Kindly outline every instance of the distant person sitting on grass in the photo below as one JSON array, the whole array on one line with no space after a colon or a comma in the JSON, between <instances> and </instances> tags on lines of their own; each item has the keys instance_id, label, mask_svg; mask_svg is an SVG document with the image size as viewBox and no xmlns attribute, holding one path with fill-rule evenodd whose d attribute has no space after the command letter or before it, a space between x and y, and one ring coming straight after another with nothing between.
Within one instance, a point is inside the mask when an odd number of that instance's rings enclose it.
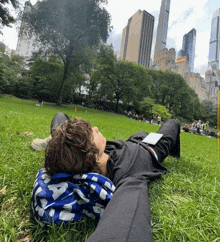
<instances>
[{"instance_id":1,"label":"distant person sitting on grass","mask_svg":"<svg viewBox=\"0 0 220 242\"><path fill-rule=\"evenodd\" d=\"M204 127L204 131L207 136L209 133L209 121L206 121L206 122L203 127Z\"/></svg>"},{"instance_id":2,"label":"distant person sitting on grass","mask_svg":"<svg viewBox=\"0 0 220 242\"><path fill-rule=\"evenodd\" d=\"M126 141L117 140L115 141L107 141L99 131L97 127L93 127L85 120L77 118L72 121L68 116L62 113L56 113L51 124L51 138L45 150L45 168L40 170L38 174L34 185L32 197L32 206L36 220L40 222L54 222L57 224L68 221L76 221L86 216L96 219L100 219L96 229L87 241L132 241L152 241L149 199L148 198L148 185L151 181L159 178L169 170L160 163L169 155L176 157L180 157L180 126L177 120L168 120L162 125L156 134L147 134L144 130L133 135ZM155 137L160 136L153 145L150 140L145 140L151 136Z\"/></svg>"},{"instance_id":3,"label":"distant person sitting on grass","mask_svg":"<svg viewBox=\"0 0 220 242\"><path fill-rule=\"evenodd\" d=\"M189 132L189 126L186 124L184 124L182 128L185 132Z\"/></svg>"},{"instance_id":4,"label":"distant person sitting on grass","mask_svg":"<svg viewBox=\"0 0 220 242\"><path fill-rule=\"evenodd\" d=\"M38 106L43 106L43 100L41 99L39 99L39 102L35 105Z\"/></svg>"}]
</instances>

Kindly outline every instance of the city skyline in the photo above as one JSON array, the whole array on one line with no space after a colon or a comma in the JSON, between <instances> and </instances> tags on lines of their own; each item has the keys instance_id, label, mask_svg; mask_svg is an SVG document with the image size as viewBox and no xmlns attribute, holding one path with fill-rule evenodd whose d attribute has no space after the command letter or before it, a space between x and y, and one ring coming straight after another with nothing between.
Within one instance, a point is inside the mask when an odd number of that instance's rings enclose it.
<instances>
[{"instance_id":1,"label":"city skyline","mask_svg":"<svg viewBox=\"0 0 220 242\"><path fill-rule=\"evenodd\" d=\"M204 76L205 71L207 70L210 38L212 13L219 8L219 3L215 0L198 0L190 1L192 0L179 1L172 1L170 8L167 43L167 48L175 48L177 53L182 47L182 38L184 34L188 32L194 27L197 31L197 40L195 54L195 66L194 71L200 73ZM105 6L112 18L111 25L114 27L108 39L108 44L112 43L116 51L120 50L122 31L126 25L129 18L137 9L145 10L155 17L154 34L152 48L152 53L153 55L156 39L156 33L159 17L159 13L161 4L161 0L149 1L151 0L138 0L129 3L125 0L118 0L116 6L114 1L108 1L108 5ZM16 49L17 39L16 25L11 28L5 28L1 31L5 34L0 36L0 41L2 41L12 49ZM36 4L37 0L30 0L32 4ZM19 1L24 4L24 0Z\"/></svg>"},{"instance_id":2,"label":"city skyline","mask_svg":"<svg viewBox=\"0 0 220 242\"><path fill-rule=\"evenodd\" d=\"M209 50L210 32L211 20L213 12L219 7L219 3L214 0L197 0L193 1L189 0L183 1L172 1L170 7L167 42L167 49L175 48L176 52L182 49L182 43L183 35L188 32L193 28L195 28L197 32L197 40L195 52L194 68L194 72L199 72L204 78L206 72L208 68L208 56ZM112 24L114 28L108 41L109 45L111 43L115 48L116 52L120 50L120 46L121 40L122 30L125 25L125 21L131 16L135 8L143 9L147 11L155 17L155 21L153 41L152 48L152 61L155 47L157 27L159 20L159 15L161 3L161 0L152 1L148 1L136 0L134 4L126 4L126 0L121 0L117 3L119 3L118 8L116 8L110 3L107 9L112 15ZM122 14L127 17L126 19L122 18ZM126 5L126 11L124 10Z\"/></svg>"}]
</instances>

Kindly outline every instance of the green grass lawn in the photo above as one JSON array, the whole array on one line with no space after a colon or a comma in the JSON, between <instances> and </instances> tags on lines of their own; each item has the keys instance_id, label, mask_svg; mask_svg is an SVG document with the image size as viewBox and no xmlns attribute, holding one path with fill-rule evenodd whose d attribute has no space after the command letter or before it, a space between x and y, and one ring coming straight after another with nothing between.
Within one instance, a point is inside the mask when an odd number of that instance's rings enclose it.
<instances>
[{"instance_id":1,"label":"green grass lawn","mask_svg":"<svg viewBox=\"0 0 220 242\"><path fill-rule=\"evenodd\" d=\"M34 151L31 147L32 140L36 138L45 138L49 136L50 132L49 128L52 117L58 111L67 113L72 118L76 116L88 120L93 126L97 126L104 136L108 139L120 139L125 140L131 135L138 131L157 132L158 126L153 125L129 119L123 116L74 105L65 105L58 107L53 104L44 103L43 107L36 107L36 101L23 100L7 97L0 97L0 190L6 186L6 192L0 192L0 241L52 241L85 241L95 228L96 223L88 219L77 223L58 226L50 225L42 227L35 222L32 216L30 202L32 187L37 171L44 166L44 151ZM220 161L217 157L217 143L216 139L181 132L181 159L176 159L169 157L164 161L164 165L168 167L170 172L157 181L151 184L149 189L152 215L152 226L154 241L200 241L215 242L220 241ZM78 112L73 112L76 107Z\"/></svg>"}]
</instances>

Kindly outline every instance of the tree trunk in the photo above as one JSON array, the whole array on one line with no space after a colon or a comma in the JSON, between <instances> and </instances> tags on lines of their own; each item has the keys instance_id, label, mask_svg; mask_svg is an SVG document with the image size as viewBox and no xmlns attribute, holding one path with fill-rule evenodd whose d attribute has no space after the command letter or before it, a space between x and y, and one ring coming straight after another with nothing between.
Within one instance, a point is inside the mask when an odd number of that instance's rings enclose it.
<instances>
[{"instance_id":1,"label":"tree trunk","mask_svg":"<svg viewBox=\"0 0 220 242\"><path fill-rule=\"evenodd\" d=\"M62 101L64 86L68 76L68 68L69 70L68 66L70 65L66 64L65 63L64 69L64 73L63 78L59 91L59 93L57 102L57 106L61 106L62 105Z\"/></svg>"}]
</instances>

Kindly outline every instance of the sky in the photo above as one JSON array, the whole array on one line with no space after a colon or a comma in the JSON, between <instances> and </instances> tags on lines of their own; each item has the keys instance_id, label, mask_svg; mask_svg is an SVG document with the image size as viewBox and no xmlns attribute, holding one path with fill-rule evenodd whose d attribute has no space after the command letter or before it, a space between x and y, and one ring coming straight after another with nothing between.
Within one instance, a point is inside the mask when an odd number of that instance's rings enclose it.
<instances>
[{"instance_id":1,"label":"sky","mask_svg":"<svg viewBox=\"0 0 220 242\"><path fill-rule=\"evenodd\" d=\"M220 0L171 0L169 19L167 41L167 49L174 48L178 52L182 47L182 42L184 34L186 34L195 27L196 31L196 45L194 67L194 72L198 72L204 77L205 72L207 69L208 65L209 43L211 31L211 21L213 12L220 7ZM146 11L155 17L154 30L154 34L152 46L152 55L153 57L159 15L161 4L161 0L134 0L136 1L128 0L108 0L108 4L105 6L111 17L111 25L114 27L108 39L108 44L112 44L115 50L120 52L121 39L123 28L125 28L130 17L140 9ZM3 41L10 49L16 49L18 32L15 27L11 28L6 27L2 30L3 36L0 35L0 41ZM35 4L38 0L30 0L31 4ZM20 0L19 2L24 3L24 0Z\"/></svg>"}]
</instances>

